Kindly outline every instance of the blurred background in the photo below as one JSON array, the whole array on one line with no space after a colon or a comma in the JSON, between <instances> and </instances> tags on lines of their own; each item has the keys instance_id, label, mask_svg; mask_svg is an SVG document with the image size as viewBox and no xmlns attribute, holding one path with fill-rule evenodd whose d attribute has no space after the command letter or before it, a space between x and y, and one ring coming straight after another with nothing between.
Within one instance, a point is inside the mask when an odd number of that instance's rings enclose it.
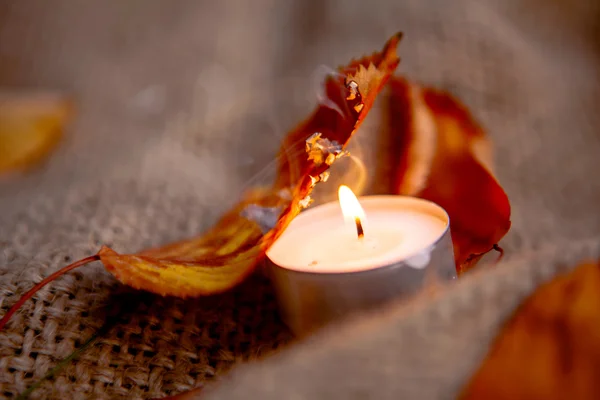
<instances>
[{"instance_id":1,"label":"blurred background","mask_svg":"<svg viewBox=\"0 0 600 400\"><path fill-rule=\"evenodd\" d=\"M493 140L497 176L512 203L512 228L502 244L509 256L567 239L576 240L598 233L600 194L600 112L600 3L595 0L233 0L129 0L125 1L5 0L0 3L0 114L15 102L33 114L51 109L56 99L67 99L71 113L64 136L43 163L25 173L7 173L0 176L0 233L3 295L29 289L33 280L72 259L94 253L102 243L125 253L198 234L234 203L247 185L268 183L276 171L272 162L283 136L313 109L322 75L353 58L379 50L387 38L399 30L406 34L398 50L402 60L397 73L415 81L452 92L468 106ZM69 392L77 380L80 393L111 393L111 397L173 393L189 389L229 368L239 357L256 356L264 348L278 347L283 330L276 320L271 294L265 298L252 286L228 297L190 302L146 297L134 318L122 321L122 329L103 340L91 355L59 377L52 390ZM86 310L109 302L116 282L100 267L63 279L55 291L39 295L53 300L39 309L61 323L60 337L37 317L13 325L44 328L44 335L2 337L5 358L7 393L20 393L35 376L39 377L100 325ZM367 162L377 156L368 141L378 134L381 115L375 109L358 135ZM20 351L26 343L37 358Z\"/></svg>"},{"instance_id":2,"label":"blurred background","mask_svg":"<svg viewBox=\"0 0 600 400\"><path fill-rule=\"evenodd\" d=\"M141 1L84 3L66 0L46 1L3 1L0 28L0 86L4 92L51 91L72 98L75 112L65 139L41 170L0 183L0 200L4 214L42 196L61 197L72 187L108 182L106 191L136 190L140 195L158 190L176 198L191 196L195 215L206 224L233 202L250 178L263 171L259 181L269 181L269 165L284 133L304 117L314 104L320 76L351 58L377 50L390 35L399 30L406 33L399 50L402 60L398 72L416 81L451 91L467 104L495 142L499 178L513 203L513 248L529 240L542 241L553 235L553 216L560 214L576 221L599 217L583 211L597 196L598 182L579 182L580 172L599 167L596 157L581 156L600 151L594 110L598 100L598 7L594 1L467 1L454 2L409 0L365 2L355 1L194 1ZM577 190L579 194L549 201L548 196ZM575 224L560 235L579 233ZM537 210L535 221L523 203ZM128 194L112 203L128 204ZM119 184L145 189L119 189ZM521 236L521 229L534 230ZM562 173L567 166L571 176Z\"/></svg>"}]
</instances>

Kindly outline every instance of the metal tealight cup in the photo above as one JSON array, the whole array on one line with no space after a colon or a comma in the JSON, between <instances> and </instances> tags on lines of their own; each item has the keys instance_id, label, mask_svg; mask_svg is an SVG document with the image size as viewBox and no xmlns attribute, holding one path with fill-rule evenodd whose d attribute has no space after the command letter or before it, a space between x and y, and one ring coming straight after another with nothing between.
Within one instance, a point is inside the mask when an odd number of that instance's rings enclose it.
<instances>
[{"instance_id":1,"label":"metal tealight cup","mask_svg":"<svg viewBox=\"0 0 600 400\"><path fill-rule=\"evenodd\" d=\"M282 319L296 336L303 336L331 322L354 313L366 311L375 308L393 300L408 298L418 293L432 281L441 282L457 279L448 215L443 208L432 202L412 197L404 197L411 206L415 206L421 212L430 213L446 222L446 229L436 241L414 255L382 267L352 272L322 272L300 271L275 264L271 259L267 257L267 271L275 290ZM371 199L380 198L386 196L371 196L361 198L361 202L367 202Z\"/></svg>"}]
</instances>

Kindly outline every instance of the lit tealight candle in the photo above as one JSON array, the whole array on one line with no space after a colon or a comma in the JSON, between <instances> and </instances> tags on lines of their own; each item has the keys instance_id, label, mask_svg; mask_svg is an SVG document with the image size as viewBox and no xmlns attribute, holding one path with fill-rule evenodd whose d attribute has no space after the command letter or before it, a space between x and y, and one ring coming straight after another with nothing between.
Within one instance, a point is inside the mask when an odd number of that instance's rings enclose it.
<instances>
[{"instance_id":1,"label":"lit tealight candle","mask_svg":"<svg viewBox=\"0 0 600 400\"><path fill-rule=\"evenodd\" d=\"M341 186L339 190L339 205L334 202L309 210L299 215L266 254L276 264L282 267L299 271L322 273L339 273L361 271L385 266L415 257L435 243L448 229L448 218L445 212L438 206L420 199L400 196L378 196L366 197L360 202L347 186ZM410 264L414 267L420 267L426 256L414 260Z\"/></svg>"},{"instance_id":2,"label":"lit tealight candle","mask_svg":"<svg viewBox=\"0 0 600 400\"><path fill-rule=\"evenodd\" d=\"M435 203L412 197L398 196L371 196L358 199L347 186L341 186L338 193L340 201L325 204L303 212L293 220L286 230L267 252L271 274L285 321L296 334L301 335L323 325L327 322L354 311L373 307L391 299L414 293L425 285L425 273L440 281L454 279L456 274L449 230L449 219L447 213Z\"/></svg>"}]
</instances>

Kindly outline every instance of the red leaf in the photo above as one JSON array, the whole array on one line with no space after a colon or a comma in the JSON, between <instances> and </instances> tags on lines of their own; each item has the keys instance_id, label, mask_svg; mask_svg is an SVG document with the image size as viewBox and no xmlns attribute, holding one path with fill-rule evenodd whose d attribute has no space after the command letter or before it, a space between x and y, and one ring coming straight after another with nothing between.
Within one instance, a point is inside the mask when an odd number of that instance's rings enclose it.
<instances>
[{"instance_id":1,"label":"red leaf","mask_svg":"<svg viewBox=\"0 0 600 400\"><path fill-rule=\"evenodd\" d=\"M394 183L394 193L416 196L432 201L445 208L450 218L457 270L462 272L475 264L481 256L493 248L510 229L510 205L506 194L492 173L491 146L482 129L475 121L465 106L449 94L429 88L425 88L400 78L391 78L390 83L391 94L388 101L390 134L394 141L393 147L398 167L395 172Z\"/></svg>"}]
</instances>

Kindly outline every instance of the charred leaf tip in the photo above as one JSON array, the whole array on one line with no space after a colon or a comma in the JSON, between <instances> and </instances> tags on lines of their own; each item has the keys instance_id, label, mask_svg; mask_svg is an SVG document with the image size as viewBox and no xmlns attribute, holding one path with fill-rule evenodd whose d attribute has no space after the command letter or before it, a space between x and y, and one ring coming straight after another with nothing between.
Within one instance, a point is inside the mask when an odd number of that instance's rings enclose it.
<instances>
[{"instance_id":1,"label":"charred leaf tip","mask_svg":"<svg viewBox=\"0 0 600 400\"><path fill-rule=\"evenodd\" d=\"M395 53L397 47L400 42L403 38L404 34L402 31L399 31L390 38L386 43L383 51L384 53L393 52Z\"/></svg>"},{"instance_id":2,"label":"charred leaf tip","mask_svg":"<svg viewBox=\"0 0 600 400\"><path fill-rule=\"evenodd\" d=\"M386 47L395 46L397 46L402 40L404 36L404 33L401 31L399 31L390 38L386 44Z\"/></svg>"}]
</instances>

